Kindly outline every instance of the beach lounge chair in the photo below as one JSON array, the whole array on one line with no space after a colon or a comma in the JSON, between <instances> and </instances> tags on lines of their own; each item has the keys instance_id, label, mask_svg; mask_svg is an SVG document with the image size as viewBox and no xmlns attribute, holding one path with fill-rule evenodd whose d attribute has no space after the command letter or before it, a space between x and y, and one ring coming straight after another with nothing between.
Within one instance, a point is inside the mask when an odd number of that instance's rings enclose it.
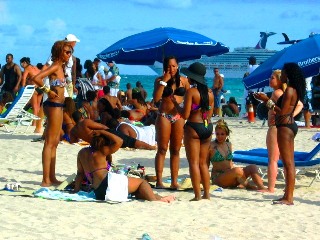
<instances>
[{"instance_id":1,"label":"beach lounge chair","mask_svg":"<svg viewBox=\"0 0 320 240\"><path fill-rule=\"evenodd\" d=\"M40 118L35 115L24 110L24 108L28 103L32 96L35 90L35 86L33 85L27 85L27 86L20 89L18 94L15 98L13 102L11 104L3 114L0 114L0 123L4 123L4 127L8 133L9 132L10 132L6 126L8 124L14 122L16 122L16 126L12 132L13 134L17 129L17 127L21 125L22 121L26 121L28 126L25 131L26 132L31 124L33 119L34 120L39 120Z\"/></svg>"},{"instance_id":2,"label":"beach lounge chair","mask_svg":"<svg viewBox=\"0 0 320 240\"><path fill-rule=\"evenodd\" d=\"M236 163L248 165L253 164L257 165L261 174L263 179L265 177L267 173L268 161L268 157L251 155L247 155L236 153L234 153L233 161ZM310 187L316 179L320 180L320 158L312 159L312 158L308 160L304 159L304 160L295 159L296 174L300 174L304 173L308 171L314 171L315 175L311 182L309 185ZM284 179L283 161L279 160L278 163L278 168L280 172ZM317 148L319 144L318 144L316 148Z\"/></svg>"},{"instance_id":3,"label":"beach lounge chair","mask_svg":"<svg viewBox=\"0 0 320 240\"><path fill-rule=\"evenodd\" d=\"M309 152L307 152L295 151L294 154L295 161L309 161L312 159L319 153L320 149L320 143L318 143L315 147L314 149ZM255 148L257 149L253 149L244 151L238 150L240 151L234 151L235 154L247 155L263 157L268 157L268 150L264 148Z\"/></svg>"}]
</instances>

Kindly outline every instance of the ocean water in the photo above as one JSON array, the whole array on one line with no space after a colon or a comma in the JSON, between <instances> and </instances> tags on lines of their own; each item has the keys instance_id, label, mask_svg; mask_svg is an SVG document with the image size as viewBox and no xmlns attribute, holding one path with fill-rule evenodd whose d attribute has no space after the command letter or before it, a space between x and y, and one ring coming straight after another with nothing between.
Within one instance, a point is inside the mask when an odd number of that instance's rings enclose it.
<instances>
[{"instance_id":1,"label":"ocean water","mask_svg":"<svg viewBox=\"0 0 320 240\"><path fill-rule=\"evenodd\" d=\"M135 86L137 81L140 81L144 88L147 92L147 99L149 102L152 98L153 90L154 86L154 82L157 77L156 75L121 75L120 88L120 90L126 91L126 84L130 82L133 89ZM243 100L244 86L241 78L237 79L231 79L225 78L224 81L224 89L228 91L224 95L224 96L227 102L231 96L235 97L238 104L242 104ZM212 87L213 83L213 79L206 78L209 87Z\"/></svg>"}]
</instances>

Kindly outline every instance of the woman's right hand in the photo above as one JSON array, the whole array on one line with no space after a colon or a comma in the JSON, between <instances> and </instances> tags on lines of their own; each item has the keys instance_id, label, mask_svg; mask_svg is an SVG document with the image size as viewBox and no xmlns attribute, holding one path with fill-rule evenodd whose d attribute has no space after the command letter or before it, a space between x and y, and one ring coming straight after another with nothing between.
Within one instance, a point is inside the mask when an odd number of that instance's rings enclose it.
<instances>
[{"instance_id":1,"label":"woman's right hand","mask_svg":"<svg viewBox=\"0 0 320 240\"><path fill-rule=\"evenodd\" d=\"M55 92L52 90L51 90L46 94L48 94L48 98L51 99L59 98L59 95Z\"/></svg>"},{"instance_id":2,"label":"woman's right hand","mask_svg":"<svg viewBox=\"0 0 320 240\"><path fill-rule=\"evenodd\" d=\"M269 100L269 98L265 93L261 92L255 92L257 93L253 93L254 98L261 101L265 102Z\"/></svg>"},{"instance_id":3,"label":"woman's right hand","mask_svg":"<svg viewBox=\"0 0 320 240\"><path fill-rule=\"evenodd\" d=\"M171 73L170 75L169 71L165 71L163 75L162 81L167 82L172 78Z\"/></svg>"}]
</instances>

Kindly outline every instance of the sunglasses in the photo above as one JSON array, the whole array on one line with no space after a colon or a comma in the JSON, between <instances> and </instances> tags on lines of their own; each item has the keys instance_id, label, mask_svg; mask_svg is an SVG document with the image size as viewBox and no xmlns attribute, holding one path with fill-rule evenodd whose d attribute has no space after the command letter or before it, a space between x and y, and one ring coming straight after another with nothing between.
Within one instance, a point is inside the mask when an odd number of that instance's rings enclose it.
<instances>
[{"instance_id":1,"label":"sunglasses","mask_svg":"<svg viewBox=\"0 0 320 240\"><path fill-rule=\"evenodd\" d=\"M64 52L68 55L71 55L72 53L72 51L66 51Z\"/></svg>"}]
</instances>

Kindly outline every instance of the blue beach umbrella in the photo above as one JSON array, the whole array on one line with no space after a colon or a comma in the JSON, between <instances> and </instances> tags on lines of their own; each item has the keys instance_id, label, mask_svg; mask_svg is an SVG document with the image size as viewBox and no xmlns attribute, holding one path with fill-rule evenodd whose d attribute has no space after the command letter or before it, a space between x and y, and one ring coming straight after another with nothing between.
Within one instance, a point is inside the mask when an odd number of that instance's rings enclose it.
<instances>
[{"instance_id":1,"label":"blue beach umbrella","mask_svg":"<svg viewBox=\"0 0 320 240\"><path fill-rule=\"evenodd\" d=\"M219 55L228 52L230 49L223 44L200 34L190 31L166 27L168 28L158 28L148 31L139 33L125 38L115 43L97 55L98 58L105 62L114 61L119 64L138 65L153 65L155 61L162 62L165 56L173 55L177 57L179 61L183 61L197 59L201 58L202 55L210 56Z\"/></svg>"},{"instance_id":2,"label":"blue beach umbrella","mask_svg":"<svg viewBox=\"0 0 320 240\"><path fill-rule=\"evenodd\" d=\"M271 75L273 70L278 69L282 69L284 63L290 62L294 62L298 64L302 70L305 77L310 77L318 74L320 66L320 35L315 35L303 40L280 51L275 54L265 61L248 76L243 79L243 82L246 89L252 89L265 87L269 85L269 79Z\"/></svg>"}]
</instances>

